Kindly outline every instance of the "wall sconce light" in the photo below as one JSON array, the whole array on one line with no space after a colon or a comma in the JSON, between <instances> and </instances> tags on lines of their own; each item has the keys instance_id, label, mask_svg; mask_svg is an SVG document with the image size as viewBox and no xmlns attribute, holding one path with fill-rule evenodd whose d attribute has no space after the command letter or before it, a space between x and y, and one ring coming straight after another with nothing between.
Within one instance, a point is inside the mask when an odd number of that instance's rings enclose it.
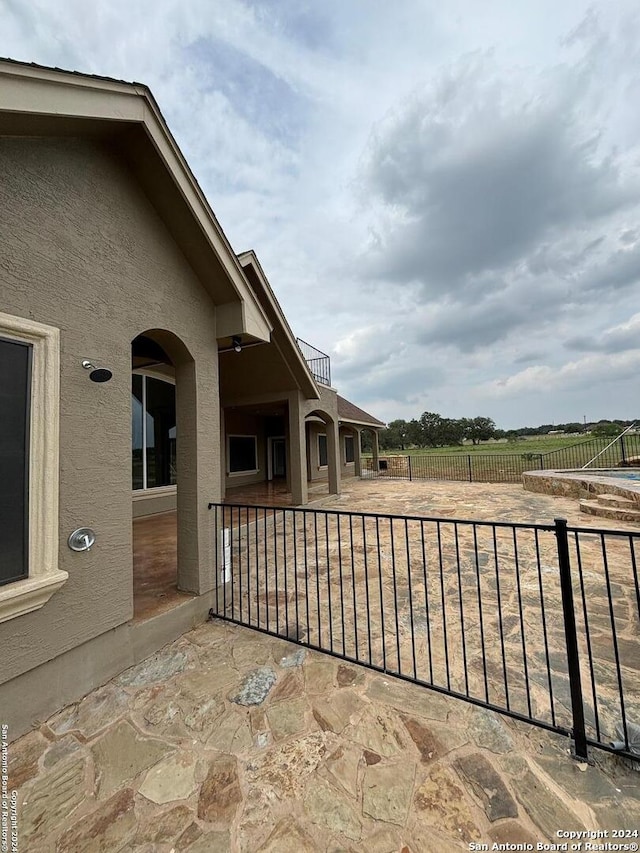
<instances>
[{"instance_id":1,"label":"wall sconce light","mask_svg":"<svg viewBox=\"0 0 640 853\"><path fill-rule=\"evenodd\" d=\"M82 362L82 367L87 370L91 370L89 377L92 382L101 383L107 382L111 379L113 375L111 371L105 368L98 368L90 361L85 358Z\"/></svg>"},{"instance_id":2,"label":"wall sconce light","mask_svg":"<svg viewBox=\"0 0 640 853\"><path fill-rule=\"evenodd\" d=\"M241 337L239 336L233 336L232 339L232 345L235 352L240 353L242 350Z\"/></svg>"}]
</instances>

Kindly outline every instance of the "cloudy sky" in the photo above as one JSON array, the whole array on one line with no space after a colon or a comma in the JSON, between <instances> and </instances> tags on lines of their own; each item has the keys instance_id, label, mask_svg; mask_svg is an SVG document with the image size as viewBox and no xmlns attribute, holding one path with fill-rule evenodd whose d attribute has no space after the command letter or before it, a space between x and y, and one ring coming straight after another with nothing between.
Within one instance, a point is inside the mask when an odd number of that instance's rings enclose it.
<instances>
[{"instance_id":1,"label":"cloudy sky","mask_svg":"<svg viewBox=\"0 0 640 853\"><path fill-rule=\"evenodd\" d=\"M147 83L237 252L254 247L296 334L331 354L334 384L347 396L382 419L411 418L428 409L449 417L488 415L502 427L640 415L640 17L632 0L595 4L566 0L483 0L260 0L0 0L0 55Z\"/></svg>"}]
</instances>

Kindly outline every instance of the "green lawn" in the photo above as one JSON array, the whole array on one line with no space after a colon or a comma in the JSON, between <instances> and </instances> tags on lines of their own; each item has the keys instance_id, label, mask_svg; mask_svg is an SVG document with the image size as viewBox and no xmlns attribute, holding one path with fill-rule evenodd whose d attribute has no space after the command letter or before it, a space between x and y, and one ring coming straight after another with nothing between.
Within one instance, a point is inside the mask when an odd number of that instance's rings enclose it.
<instances>
[{"instance_id":1,"label":"green lawn","mask_svg":"<svg viewBox=\"0 0 640 853\"><path fill-rule=\"evenodd\" d=\"M582 436L578 434L573 436L543 436L509 442L491 443L476 445L453 446L432 448L412 448L405 450L395 449L381 450L380 455L406 455L417 456L421 455L466 454L478 453L483 454L508 454L545 453L582 443L586 443L592 440L592 436ZM365 456L371 456L367 452Z\"/></svg>"},{"instance_id":2,"label":"green lawn","mask_svg":"<svg viewBox=\"0 0 640 853\"><path fill-rule=\"evenodd\" d=\"M501 443L401 450L380 450L380 456L384 461L377 476L397 477L411 479L463 480L485 482L521 482L522 473L529 470L578 469L594 461L594 468L616 468L623 458L621 442L617 442L607 449L610 439L576 435L571 437L563 436L544 436ZM640 458L640 435L630 435L624 438L624 459ZM365 470L371 470L372 461L370 452L365 455ZM601 450L601 455L594 459Z\"/></svg>"}]
</instances>

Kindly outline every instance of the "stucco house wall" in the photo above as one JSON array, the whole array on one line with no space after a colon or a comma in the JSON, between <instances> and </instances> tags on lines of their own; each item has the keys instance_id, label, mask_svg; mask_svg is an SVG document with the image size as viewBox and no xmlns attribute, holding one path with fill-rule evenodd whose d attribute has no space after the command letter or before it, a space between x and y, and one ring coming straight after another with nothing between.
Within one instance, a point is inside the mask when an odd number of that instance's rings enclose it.
<instances>
[{"instance_id":1,"label":"stucco house wall","mask_svg":"<svg viewBox=\"0 0 640 853\"><path fill-rule=\"evenodd\" d=\"M310 482L328 479L328 465L320 467L319 462L318 436L322 434L327 434L327 430L325 424L313 421L307 423L307 477Z\"/></svg>"},{"instance_id":2,"label":"stucco house wall","mask_svg":"<svg viewBox=\"0 0 640 853\"><path fill-rule=\"evenodd\" d=\"M336 390L316 385L254 252L235 255L163 120L151 93L144 86L0 60L0 323L9 339L17 327L35 336L34 357L41 378L31 383L32 398L42 409L34 414L30 441L58 476L45 481L46 466L29 465L33 479L28 512L41 520L41 506L48 501L49 515L29 541L30 550L46 539L48 561L32 559L25 583L32 594L42 581L32 567L46 567L50 600L29 598L6 582L0 589L0 640L0 705L12 739L205 619L215 582L210 502L220 502L226 487L264 481L267 476L267 435L287 438L287 483L296 504L307 501L307 476L328 480L331 493L340 493L340 474L351 474L340 435ZM163 348L174 366L135 353L135 368L175 379L177 486L132 491L132 440L132 341L142 334ZM143 620L133 620L132 519L177 508L178 587L194 595L171 610ZM257 435L258 471L233 477L226 475L226 435ZM97 539L91 550L77 553L67 547L68 535L78 527L94 528ZM92 382L82 365L84 358L114 374L104 385ZM327 433L328 466L318 467L317 435ZM60 417L60 431L42 427L44 410ZM45 372L51 391L41 394Z\"/></svg>"},{"instance_id":3,"label":"stucco house wall","mask_svg":"<svg viewBox=\"0 0 640 853\"><path fill-rule=\"evenodd\" d=\"M340 465L339 447L337 445L338 417L337 406L337 395L335 389L318 384L319 400L308 400L304 402L302 410L306 420L307 468L307 477L310 482L329 478L329 465L319 467L318 434L327 434L327 445L328 455L331 451L331 441L336 442L336 450L338 469Z\"/></svg>"},{"instance_id":4,"label":"stucco house wall","mask_svg":"<svg viewBox=\"0 0 640 853\"><path fill-rule=\"evenodd\" d=\"M261 482L267 479L265 430L263 419L257 416L231 410L227 410L225 414L225 441L228 442L229 436L243 435L248 436L257 436L257 462L258 470L254 473L237 473L231 474L226 471L226 487L231 488ZM228 447L225 447L225 457L228 465Z\"/></svg>"},{"instance_id":5,"label":"stucco house wall","mask_svg":"<svg viewBox=\"0 0 640 853\"><path fill-rule=\"evenodd\" d=\"M328 466L319 466L318 435L327 433L327 429L324 424L313 421L307 423L307 435L308 457L307 463L308 479L312 481L322 481L328 479ZM338 432L340 467L340 474L341 478L355 477L355 462L346 463L344 438L348 435L353 437L355 443L360 439L356 430L345 426L340 426Z\"/></svg>"},{"instance_id":6,"label":"stucco house wall","mask_svg":"<svg viewBox=\"0 0 640 853\"><path fill-rule=\"evenodd\" d=\"M177 504L177 488L174 486L167 486L158 488L147 492L141 491L134 491L132 497L133 502L132 507L133 517L137 518L176 510Z\"/></svg>"},{"instance_id":7,"label":"stucco house wall","mask_svg":"<svg viewBox=\"0 0 640 853\"><path fill-rule=\"evenodd\" d=\"M197 475L197 491L190 497L193 529L202 556L201 567L211 566L206 503L220 496L218 378L215 306L128 168L103 142L73 138L1 138L0 143L0 282L3 312L59 327L61 331L59 568L69 573L68 580L43 608L0 625L1 684L128 621L132 615L131 340L150 328L168 330L182 341L194 360L196 415L192 423L182 423L182 431L194 431L198 457L186 462ZM94 527L98 539L90 552L74 553L67 546L67 536L80 525ZM80 364L84 357L113 371L112 381L94 385ZM214 585L205 568L198 582L200 592ZM0 686L0 707L8 697Z\"/></svg>"},{"instance_id":8,"label":"stucco house wall","mask_svg":"<svg viewBox=\"0 0 640 853\"><path fill-rule=\"evenodd\" d=\"M340 467L342 478L347 478L355 476L355 457L353 462L346 462L345 445L345 436L353 436L354 444L360 440L360 435L356 429L345 425L340 425L339 430L340 458L341 462Z\"/></svg>"}]
</instances>

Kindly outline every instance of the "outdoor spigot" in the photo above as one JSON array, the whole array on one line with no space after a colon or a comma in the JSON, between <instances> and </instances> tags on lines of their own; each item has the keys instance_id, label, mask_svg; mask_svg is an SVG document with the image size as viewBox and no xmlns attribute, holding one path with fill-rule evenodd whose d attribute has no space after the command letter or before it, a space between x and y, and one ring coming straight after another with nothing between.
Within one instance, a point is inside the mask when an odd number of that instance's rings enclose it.
<instances>
[{"instance_id":1,"label":"outdoor spigot","mask_svg":"<svg viewBox=\"0 0 640 853\"><path fill-rule=\"evenodd\" d=\"M78 552L89 551L95 542L96 540L96 533L90 528L78 528L70 534L68 541L68 545L71 550Z\"/></svg>"}]
</instances>

